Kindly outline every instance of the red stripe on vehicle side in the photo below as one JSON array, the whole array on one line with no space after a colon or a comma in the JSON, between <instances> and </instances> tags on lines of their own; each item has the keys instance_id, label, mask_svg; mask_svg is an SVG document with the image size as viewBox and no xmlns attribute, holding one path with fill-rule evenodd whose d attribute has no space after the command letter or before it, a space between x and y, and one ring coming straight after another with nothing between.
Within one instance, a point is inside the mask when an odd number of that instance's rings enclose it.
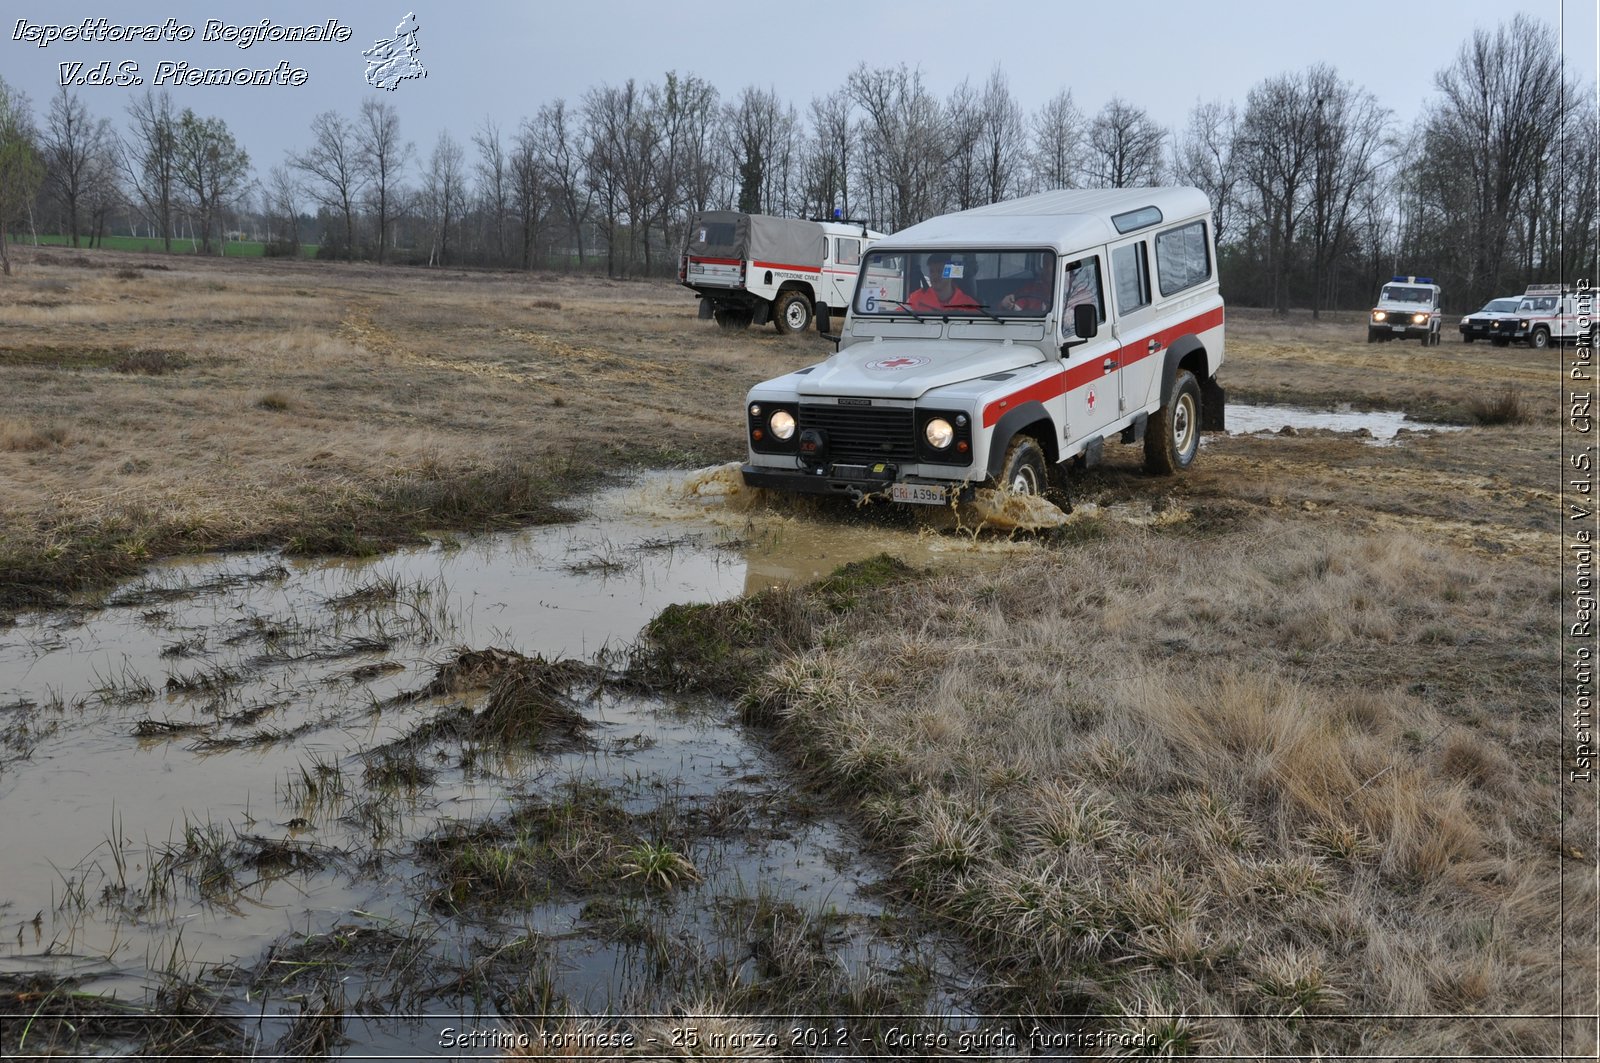
<instances>
[{"instance_id":1,"label":"red stripe on vehicle side","mask_svg":"<svg viewBox=\"0 0 1600 1063\"><path fill-rule=\"evenodd\" d=\"M709 258L695 257L691 256L688 260L692 263L701 264L726 265L731 265L736 266L742 264L742 260L737 259L717 258Z\"/></svg>"},{"instance_id":2,"label":"red stripe on vehicle side","mask_svg":"<svg viewBox=\"0 0 1600 1063\"><path fill-rule=\"evenodd\" d=\"M1116 358L1123 367L1155 355L1162 354L1170 343L1183 336L1221 326L1224 322L1224 311L1221 306L1146 336L1132 338L1117 350L1106 352L1101 358L1075 366L986 405L983 412L983 427L991 427L1009 409L1028 401L1045 401L1094 382L1105 375L1103 358ZM1147 347L1151 338L1159 340L1160 348L1153 352Z\"/></svg>"},{"instance_id":3,"label":"red stripe on vehicle side","mask_svg":"<svg viewBox=\"0 0 1600 1063\"><path fill-rule=\"evenodd\" d=\"M779 270L785 270L814 273L820 272L819 268L803 265L775 263L771 262L753 261L753 265L757 268Z\"/></svg>"}]
</instances>

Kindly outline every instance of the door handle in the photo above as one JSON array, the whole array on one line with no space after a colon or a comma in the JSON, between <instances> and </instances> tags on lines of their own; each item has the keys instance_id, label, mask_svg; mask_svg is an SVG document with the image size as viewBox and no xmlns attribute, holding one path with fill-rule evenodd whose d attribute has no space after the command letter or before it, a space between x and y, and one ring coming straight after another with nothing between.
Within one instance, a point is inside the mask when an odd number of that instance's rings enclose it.
<instances>
[{"instance_id":1,"label":"door handle","mask_svg":"<svg viewBox=\"0 0 1600 1063\"><path fill-rule=\"evenodd\" d=\"M1163 345L1156 339L1152 338L1148 343L1147 349L1149 353L1153 354L1161 350Z\"/></svg>"},{"instance_id":2,"label":"door handle","mask_svg":"<svg viewBox=\"0 0 1600 1063\"><path fill-rule=\"evenodd\" d=\"M1103 370L1108 372L1119 367L1119 362L1111 358L1106 358L1103 362Z\"/></svg>"}]
</instances>

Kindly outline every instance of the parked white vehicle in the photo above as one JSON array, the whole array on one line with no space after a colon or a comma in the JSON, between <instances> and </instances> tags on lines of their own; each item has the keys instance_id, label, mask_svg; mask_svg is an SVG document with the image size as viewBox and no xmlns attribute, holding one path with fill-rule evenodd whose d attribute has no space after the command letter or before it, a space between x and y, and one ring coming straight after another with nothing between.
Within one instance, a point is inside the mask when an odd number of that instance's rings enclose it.
<instances>
[{"instance_id":1,"label":"parked white vehicle","mask_svg":"<svg viewBox=\"0 0 1600 1063\"><path fill-rule=\"evenodd\" d=\"M1509 342L1510 334L1514 332L1517 319L1516 312L1522 297L1510 296L1492 299L1481 309L1462 318L1459 327L1463 342L1470 343L1479 338L1489 339L1502 346Z\"/></svg>"},{"instance_id":2,"label":"parked white vehicle","mask_svg":"<svg viewBox=\"0 0 1600 1063\"><path fill-rule=\"evenodd\" d=\"M868 252L834 356L754 387L746 399L748 459L742 471L747 484L781 490L941 504L986 482L1033 494L1044 490L1050 469L1074 460L1095 464L1107 439L1144 443L1147 467L1167 474L1187 467L1197 455L1200 430L1224 428L1225 393L1215 377L1224 359L1224 312L1217 281L1211 209L1203 193L1187 188L1053 191L932 219L886 238Z\"/></svg>"},{"instance_id":3,"label":"parked white vehicle","mask_svg":"<svg viewBox=\"0 0 1600 1063\"><path fill-rule=\"evenodd\" d=\"M715 319L723 328L741 329L771 320L779 333L803 332L815 318L821 331L827 331L830 313L844 313L853 290L863 252L884 235L852 222L825 222L723 211L706 211L692 216L685 249L680 257L679 281L700 295L699 317Z\"/></svg>"},{"instance_id":4,"label":"parked white vehicle","mask_svg":"<svg viewBox=\"0 0 1600 1063\"><path fill-rule=\"evenodd\" d=\"M1564 288L1558 284L1535 284L1528 287L1516 311L1516 319L1509 340L1526 343L1534 348L1543 349L1554 343L1575 342L1585 331L1592 335L1595 331L1593 292L1587 294L1587 305L1580 305L1586 299L1579 292Z\"/></svg>"},{"instance_id":5,"label":"parked white vehicle","mask_svg":"<svg viewBox=\"0 0 1600 1063\"><path fill-rule=\"evenodd\" d=\"M1439 344L1442 321L1440 302L1441 288L1427 277L1395 276L1382 287L1377 305L1370 313L1367 338L1369 343L1394 339L1418 338L1425 347Z\"/></svg>"}]
</instances>

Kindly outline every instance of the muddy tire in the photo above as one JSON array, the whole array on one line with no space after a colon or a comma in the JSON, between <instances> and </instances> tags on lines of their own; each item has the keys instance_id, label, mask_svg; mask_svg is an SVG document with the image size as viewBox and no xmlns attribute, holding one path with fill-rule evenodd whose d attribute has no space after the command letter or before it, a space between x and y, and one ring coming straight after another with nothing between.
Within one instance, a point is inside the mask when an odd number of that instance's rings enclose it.
<instances>
[{"instance_id":1,"label":"muddy tire","mask_svg":"<svg viewBox=\"0 0 1600 1063\"><path fill-rule=\"evenodd\" d=\"M1469 344L1474 342L1475 337L1468 335L1463 334L1461 338L1463 343Z\"/></svg>"},{"instance_id":2,"label":"muddy tire","mask_svg":"<svg viewBox=\"0 0 1600 1063\"><path fill-rule=\"evenodd\" d=\"M1491 339L1492 345L1496 347L1505 347L1509 346L1510 340L1505 338L1496 337Z\"/></svg>"},{"instance_id":3,"label":"muddy tire","mask_svg":"<svg viewBox=\"0 0 1600 1063\"><path fill-rule=\"evenodd\" d=\"M744 310L721 309L714 311L714 320L719 327L726 330L735 331L743 330L749 327L752 317L751 312Z\"/></svg>"},{"instance_id":4,"label":"muddy tire","mask_svg":"<svg viewBox=\"0 0 1600 1063\"><path fill-rule=\"evenodd\" d=\"M1018 436L1013 438L1007 450L998 475L994 479L994 487L1020 494L1044 495L1048 484L1048 465L1043 451L1038 442L1029 436Z\"/></svg>"},{"instance_id":5,"label":"muddy tire","mask_svg":"<svg viewBox=\"0 0 1600 1063\"><path fill-rule=\"evenodd\" d=\"M1530 343L1533 348L1538 349L1545 349L1549 347L1551 342L1549 330L1543 327L1539 327L1534 330L1530 338Z\"/></svg>"},{"instance_id":6,"label":"muddy tire","mask_svg":"<svg viewBox=\"0 0 1600 1063\"><path fill-rule=\"evenodd\" d=\"M774 305L773 312L773 322L778 334L796 334L804 332L810 325L812 320L812 310L810 301L803 292L792 290L780 293Z\"/></svg>"},{"instance_id":7,"label":"muddy tire","mask_svg":"<svg viewBox=\"0 0 1600 1063\"><path fill-rule=\"evenodd\" d=\"M1185 370L1179 370L1174 378L1170 396L1166 404L1149 417L1145 438L1145 467L1150 472L1161 475L1169 475L1190 467L1198 452L1200 425L1200 391L1193 375Z\"/></svg>"}]
</instances>

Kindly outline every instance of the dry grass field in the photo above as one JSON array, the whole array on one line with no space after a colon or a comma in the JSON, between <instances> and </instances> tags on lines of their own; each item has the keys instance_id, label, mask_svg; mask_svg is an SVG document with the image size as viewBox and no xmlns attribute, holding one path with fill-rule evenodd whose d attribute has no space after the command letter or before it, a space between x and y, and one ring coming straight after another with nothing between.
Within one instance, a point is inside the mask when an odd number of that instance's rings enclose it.
<instances>
[{"instance_id":1,"label":"dry grass field","mask_svg":"<svg viewBox=\"0 0 1600 1063\"><path fill-rule=\"evenodd\" d=\"M970 945L999 1005L1019 1010L1104 1013L1107 1027L1156 1032L1168 1053L1299 1058L1558 1054L1592 1047L1594 1030L1533 1017L1592 1006L1595 854L1562 843L1558 711L1559 353L1460 344L1367 346L1359 317L1312 321L1238 310L1229 317L1229 400L1396 409L1467 430L1411 435L1392 447L1327 432L1211 439L1191 473L1167 482L1140 473L1135 448L1117 447L1073 488L1080 503L1144 502L1168 518L1137 528L1099 516L1078 522L1042 556L990 574L903 574L845 597L750 599L705 611L722 638L671 642L676 676L717 675L824 786L855 809L906 898ZM215 261L26 250L0 296L0 608L51 602L176 551L249 545L363 553L439 530L558 519L560 502L617 469L726 462L742 454L740 400L749 383L824 356L824 341L758 329L730 335L694 318L694 299L674 284L235 260Z\"/></svg>"}]
</instances>

